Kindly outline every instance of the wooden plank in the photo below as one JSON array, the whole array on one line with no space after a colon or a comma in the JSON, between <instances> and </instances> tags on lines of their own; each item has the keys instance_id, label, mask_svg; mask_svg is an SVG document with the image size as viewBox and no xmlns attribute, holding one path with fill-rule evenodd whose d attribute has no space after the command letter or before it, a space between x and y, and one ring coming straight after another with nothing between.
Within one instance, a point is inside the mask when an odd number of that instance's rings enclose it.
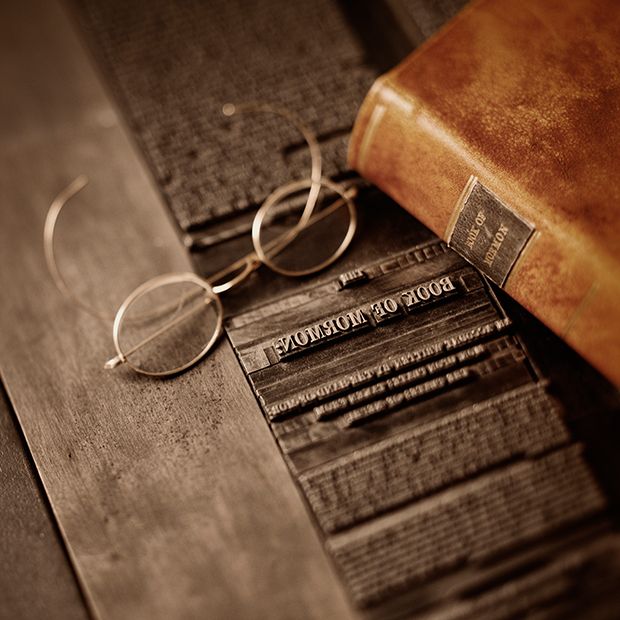
<instances>
[{"instance_id":1,"label":"wooden plank","mask_svg":"<svg viewBox=\"0 0 620 620\"><path fill-rule=\"evenodd\" d=\"M87 610L67 557L63 544L38 482L36 472L30 462L9 402L4 391L0 388L0 521L0 590L2 597L0 604L0 617L15 620L46 617L50 620L83 620L88 618Z\"/></svg>"},{"instance_id":2,"label":"wooden plank","mask_svg":"<svg viewBox=\"0 0 620 620\"><path fill-rule=\"evenodd\" d=\"M44 214L55 193L80 172L93 179L82 200L67 209L60 224L67 276L97 307L111 309L136 283L156 273L189 268L188 261L164 213L161 202L62 10L47 0L27 0L0 5L0 79L7 87L0 101L0 219L0 285L2 293L0 336L2 375L93 614L102 618L348 618L352 612L231 348L224 340L210 359L186 375L171 381L148 381L125 372L106 373L101 364L111 352L110 326L78 311L57 293L45 269L41 238Z\"/></svg>"}]
</instances>

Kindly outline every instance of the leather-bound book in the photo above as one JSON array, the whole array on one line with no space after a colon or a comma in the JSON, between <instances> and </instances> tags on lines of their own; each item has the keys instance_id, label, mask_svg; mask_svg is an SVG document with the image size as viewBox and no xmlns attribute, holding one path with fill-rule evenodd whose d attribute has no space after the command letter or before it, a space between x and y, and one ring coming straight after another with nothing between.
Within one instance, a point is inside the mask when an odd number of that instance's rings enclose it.
<instances>
[{"instance_id":1,"label":"leather-bound book","mask_svg":"<svg viewBox=\"0 0 620 620\"><path fill-rule=\"evenodd\" d=\"M615 0L479 0L470 4L440 32L375 83L358 113L350 144L349 165L396 200L557 333L616 384L620 383L620 2Z\"/></svg>"}]
</instances>

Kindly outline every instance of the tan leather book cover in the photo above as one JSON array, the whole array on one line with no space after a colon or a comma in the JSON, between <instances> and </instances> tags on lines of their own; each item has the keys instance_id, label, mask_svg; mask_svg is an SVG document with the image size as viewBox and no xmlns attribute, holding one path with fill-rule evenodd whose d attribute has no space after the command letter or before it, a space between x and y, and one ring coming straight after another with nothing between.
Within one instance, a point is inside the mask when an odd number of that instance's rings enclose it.
<instances>
[{"instance_id":1,"label":"tan leather book cover","mask_svg":"<svg viewBox=\"0 0 620 620\"><path fill-rule=\"evenodd\" d=\"M472 3L434 37L374 84L358 115L350 143L349 164L400 203L552 329L618 385L620 383L620 3L615 0L479 0Z\"/></svg>"}]
</instances>

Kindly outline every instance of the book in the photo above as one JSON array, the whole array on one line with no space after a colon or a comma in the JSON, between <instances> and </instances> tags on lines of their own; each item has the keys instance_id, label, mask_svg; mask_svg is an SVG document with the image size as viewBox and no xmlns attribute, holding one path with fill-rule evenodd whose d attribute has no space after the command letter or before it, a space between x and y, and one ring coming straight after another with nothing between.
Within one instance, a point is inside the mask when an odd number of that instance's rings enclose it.
<instances>
[{"instance_id":1,"label":"book","mask_svg":"<svg viewBox=\"0 0 620 620\"><path fill-rule=\"evenodd\" d=\"M476 0L405 60L375 82L358 112L349 147L349 165L392 197L578 351L616 385L620 384L620 4L613 0Z\"/></svg>"}]
</instances>

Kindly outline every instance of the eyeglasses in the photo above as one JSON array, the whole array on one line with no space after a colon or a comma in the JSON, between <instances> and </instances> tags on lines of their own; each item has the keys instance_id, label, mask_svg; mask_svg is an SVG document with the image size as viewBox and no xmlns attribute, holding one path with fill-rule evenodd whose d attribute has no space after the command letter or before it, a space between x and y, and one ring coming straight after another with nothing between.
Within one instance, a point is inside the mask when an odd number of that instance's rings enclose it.
<instances>
[{"instance_id":1,"label":"eyeglasses","mask_svg":"<svg viewBox=\"0 0 620 620\"><path fill-rule=\"evenodd\" d=\"M113 369L124 363L138 373L156 377L163 377L178 374L193 366L212 350L222 333L224 313L220 295L238 286L262 265L283 276L302 277L322 271L339 259L353 240L357 225L357 213L353 200L357 190L321 176L322 160L316 137L288 110L264 104L247 104L235 107L227 104L222 111L228 116L245 111L272 113L283 117L298 128L309 147L312 162L311 177L284 184L271 193L256 212L251 231L253 250L206 279L191 273L174 273L158 276L142 284L127 296L114 317L112 335L117 355L105 363L105 369ZM79 177L53 200L47 216L44 233L44 249L49 270L58 289L84 310L101 318L109 318L94 310L71 292L58 268L54 251L54 233L59 214L63 206L88 183L86 177ZM307 192L305 203L298 199Z\"/></svg>"}]
</instances>

